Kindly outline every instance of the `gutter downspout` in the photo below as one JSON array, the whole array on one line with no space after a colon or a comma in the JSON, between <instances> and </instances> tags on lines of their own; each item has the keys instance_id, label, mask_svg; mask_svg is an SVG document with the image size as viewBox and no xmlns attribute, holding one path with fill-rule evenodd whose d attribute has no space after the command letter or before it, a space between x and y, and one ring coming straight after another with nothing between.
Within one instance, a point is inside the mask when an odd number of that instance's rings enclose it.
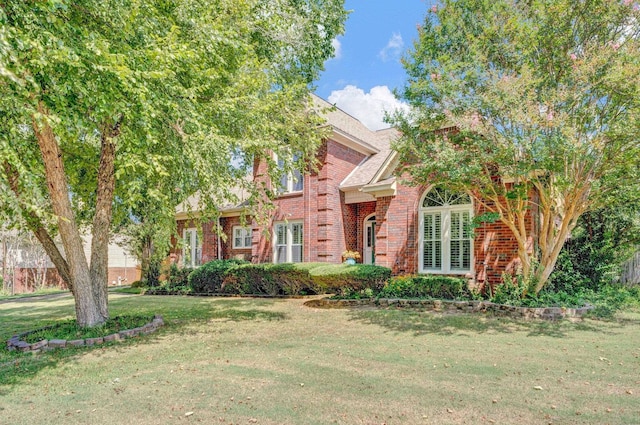
<instances>
[{"instance_id":1,"label":"gutter downspout","mask_svg":"<svg viewBox=\"0 0 640 425\"><path fill-rule=\"evenodd\" d=\"M222 231L221 224L221 219L219 215L218 216L216 220L217 222L217 233L216 231L217 239L217 254L218 260L222 260L222 252L221 239L220 232Z\"/></svg>"}]
</instances>

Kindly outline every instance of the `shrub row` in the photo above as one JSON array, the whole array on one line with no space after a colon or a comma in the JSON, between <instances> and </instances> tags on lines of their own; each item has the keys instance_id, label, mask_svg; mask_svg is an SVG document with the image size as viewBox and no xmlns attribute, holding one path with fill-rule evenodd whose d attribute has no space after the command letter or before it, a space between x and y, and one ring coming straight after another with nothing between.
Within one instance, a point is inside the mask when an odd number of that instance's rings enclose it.
<instances>
[{"instance_id":1,"label":"shrub row","mask_svg":"<svg viewBox=\"0 0 640 425\"><path fill-rule=\"evenodd\" d=\"M569 294L563 291L544 291L536 295L529 293L524 297L523 283L516 279L509 279L482 294L469 290L467 280L462 278L434 275L413 275L392 277L389 268L371 265L355 265L316 263L278 264L252 264L239 260L215 260L194 270L171 267L166 274L167 280L159 287L150 289L147 293L198 294L221 294L287 296L334 293L338 298L408 298L458 300L474 300L485 299L498 304L533 307L580 307L586 304L594 305L599 316L610 314L625 306L640 307L640 288L619 288L612 285L602 288L598 292L587 290L574 294Z\"/></svg>"},{"instance_id":2,"label":"shrub row","mask_svg":"<svg viewBox=\"0 0 640 425\"><path fill-rule=\"evenodd\" d=\"M188 286L192 293L204 294L219 293L229 294L282 296L333 293L352 293L368 288L381 289L389 278L391 271L387 268L369 265L356 265L352 266L320 263L282 264L251 264L238 260L216 260L208 263L191 272L188 278Z\"/></svg>"},{"instance_id":3,"label":"shrub row","mask_svg":"<svg viewBox=\"0 0 640 425\"><path fill-rule=\"evenodd\" d=\"M468 290L468 283L466 279L453 277L433 275L411 275L407 276L400 276L392 278L378 294L378 298L426 298L456 300L473 298L473 294Z\"/></svg>"},{"instance_id":4,"label":"shrub row","mask_svg":"<svg viewBox=\"0 0 640 425\"><path fill-rule=\"evenodd\" d=\"M346 297L366 290L372 294L380 291L391 276L391 271L386 267L367 265L352 265L317 263L277 264L251 264L241 260L213 260L196 269L181 269L173 265L166 273L166 279L159 287L147 289L148 294L226 294L284 296L336 293Z\"/></svg>"}]
</instances>

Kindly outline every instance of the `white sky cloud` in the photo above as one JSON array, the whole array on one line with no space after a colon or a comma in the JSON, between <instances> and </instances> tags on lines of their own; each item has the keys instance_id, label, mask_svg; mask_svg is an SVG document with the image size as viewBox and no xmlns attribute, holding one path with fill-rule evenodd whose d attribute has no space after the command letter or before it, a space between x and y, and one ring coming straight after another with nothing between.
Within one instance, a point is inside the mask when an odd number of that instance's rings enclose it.
<instances>
[{"instance_id":1,"label":"white sky cloud","mask_svg":"<svg viewBox=\"0 0 640 425\"><path fill-rule=\"evenodd\" d=\"M393 33L386 46L379 52L378 56L385 62L395 59L399 58L402 51L404 47L404 42L401 34L397 33Z\"/></svg>"},{"instance_id":2,"label":"white sky cloud","mask_svg":"<svg viewBox=\"0 0 640 425\"><path fill-rule=\"evenodd\" d=\"M334 56L329 60L337 60L342 58L342 49L341 42L336 38L334 38L331 43L331 44L334 49Z\"/></svg>"},{"instance_id":3,"label":"white sky cloud","mask_svg":"<svg viewBox=\"0 0 640 425\"><path fill-rule=\"evenodd\" d=\"M395 98L390 89L386 86L377 86L372 88L369 93L365 93L364 90L352 85L347 85L344 89L334 91L328 96L328 101L358 119L371 130L377 130L390 127L384 121L385 111L392 112L398 110L409 112L409 106Z\"/></svg>"}]
</instances>

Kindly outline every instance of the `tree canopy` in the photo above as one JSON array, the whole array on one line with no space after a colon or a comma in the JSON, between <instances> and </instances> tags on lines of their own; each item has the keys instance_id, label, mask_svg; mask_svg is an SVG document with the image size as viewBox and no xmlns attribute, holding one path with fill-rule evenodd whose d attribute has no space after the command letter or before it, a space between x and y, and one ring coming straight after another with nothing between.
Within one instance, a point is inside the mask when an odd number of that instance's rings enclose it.
<instances>
[{"instance_id":1,"label":"tree canopy","mask_svg":"<svg viewBox=\"0 0 640 425\"><path fill-rule=\"evenodd\" d=\"M342 0L88 0L8 1L0 5L0 217L33 230L76 297L76 312L80 325L101 324L108 316L106 297L107 245L114 215L118 221L150 201L157 217L172 217L176 203L199 191L203 210L215 211L217 200L233 200L232 185L249 184L243 177L252 157L267 150L293 149L311 156L320 139L307 108L310 85L334 51L330 41L342 32L346 16ZM80 235L83 228L93 234L91 258L85 260ZM63 251L52 242L55 234L61 235Z\"/></svg>"},{"instance_id":2,"label":"tree canopy","mask_svg":"<svg viewBox=\"0 0 640 425\"><path fill-rule=\"evenodd\" d=\"M439 184L470 193L481 210L495 213L512 231L518 243L521 271L536 293L545 285L563 245L583 212L602 205L616 191L638 191L640 147L640 13L638 3L630 0L544 0L522 1L498 0L446 0L429 10L414 47L405 60L408 82L401 95L412 105L412 114L393 118L405 135L396 147L410 164L406 169L418 183ZM529 213L537 224L533 229L527 223ZM435 131L447 127L454 131Z\"/></svg>"}]
</instances>

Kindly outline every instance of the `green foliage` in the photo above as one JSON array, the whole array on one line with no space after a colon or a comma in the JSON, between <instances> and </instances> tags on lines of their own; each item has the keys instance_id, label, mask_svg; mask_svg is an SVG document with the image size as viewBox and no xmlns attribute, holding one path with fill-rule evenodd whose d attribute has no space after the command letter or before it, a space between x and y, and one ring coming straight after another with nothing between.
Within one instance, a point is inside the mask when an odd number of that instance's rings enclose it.
<instances>
[{"instance_id":1,"label":"green foliage","mask_svg":"<svg viewBox=\"0 0 640 425\"><path fill-rule=\"evenodd\" d=\"M75 320L69 320L58 323L54 325L33 331L24 337L25 342L34 343L43 340L59 339L70 340L103 337L124 330L132 329L143 326L152 321L153 317L133 315L128 315L124 316L120 316L110 319L102 325L90 328L80 327Z\"/></svg>"},{"instance_id":2,"label":"green foliage","mask_svg":"<svg viewBox=\"0 0 640 425\"><path fill-rule=\"evenodd\" d=\"M217 216L219 205L238 202L237 185L257 196L262 189L244 178L255 158L268 150L301 152L301 161L312 158L323 136L319 118L308 109L310 86L333 53L332 40L342 32L346 14L342 0L172 0L128 1L58 0L31 2L7 0L0 8L0 219L54 237L59 230L64 240L78 244L80 226L92 223L97 215L103 225L94 227L94 241L107 241L110 227L116 226L133 240L131 251L145 261L160 257L174 225L175 206L198 192L197 206L204 220ZM51 195L36 134L44 134L60 148L62 165L52 167L64 173L64 183L57 179L57 185L74 194L70 199L73 216L52 214ZM84 271L81 276L68 277L69 281L87 288L73 293L103 293L107 282L89 282L81 256L69 256L63 261L78 263L67 269ZM83 297L78 313L106 317L106 301L94 306L96 297ZM114 173L98 179L101 161L114 164ZM155 246L156 253L141 254L141 249ZM106 248L94 252L102 260L107 255ZM96 205L99 196L108 197L100 208ZM155 279L145 275L150 286L155 286ZM291 160L284 167L292 168Z\"/></svg>"},{"instance_id":3,"label":"green foliage","mask_svg":"<svg viewBox=\"0 0 640 425\"><path fill-rule=\"evenodd\" d=\"M430 275L411 275L409 276L400 276L392 278L389 281L379 293L377 297L384 298L428 298L453 300L460 299L468 299L470 295L467 279L444 276Z\"/></svg>"},{"instance_id":4,"label":"green foliage","mask_svg":"<svg viewBox=\"0 0 640 425\"><path fill-rule=\"evenodd\" d=\"M197 268L189 275L188 282L192 292L196 294L207 293L218 293L222 292L222 285L227 271L235 266L243 264L247 264L247 262L242 260L231 259L229 260L216 260L208 262Z\"/></svg>"},{"instance_id":5,"label":"green foliage","mask_svg":"<svg viewBox=\"0 0 640 425\"><path fill-rule=\"evenodd\" d=\"M372 295L378 293L384 286L391 276L391 270L385 267L373 265L364 265L360 264L352 265L341 264L337 265L326 265L322 267L314 268L309 271L318 293L335 293L341 296L352 296L366 290L370 290Z\"/></svg>"},{"instance_id":6,"label":"green foliage","mask_svg":"<svg viewBox=\"0 0 640 425\"><path fill-rule=\"evenodd\" d=\"M161 266L159 261L151 261L147 272L146 281L146 286L151 288L160 286L160 276Z\"/></svg>"},{"instance_id":7,"label":"green foliage","mask_svg":"<svg viewBox=\"0 0 640 425\"><path fill-rule=\"evenodd\" d=\"M640 243L640 203L632 199L619 198L616 202L607 207L584 214L580 219L571 239L567 241L560 254L556 268L550 278L550 288L561 290L571 293L587 288L596 291L615 282L619 277L619 266L632 255Z\"/></svg>"},{"instance_id":8,"label":"green foliage","mask_svg":"<svg viewBox=\"0 0 640 425\"><path fill-rule=\"evenodd\" d=\"M242 264L227 270L222 286L222 292L234 294L264 295L271 296L287 296L313 293L312 288L312 281L308 271L303 268L297 268L295 264Z\"/></svg>"},{"instance_id":9,"label":"green foliage","mask_svg":"<svg viewBox=\"0 0 640 425\"><path fill-rule=\"evenodd\" d=\"M131 283L131 288L143 288L147 287L146 283L140 280L137 280Z\"/></svg>"},{"instance_id":10,"label":"green foliage","mask_svg":"<svg viewBox=\"0 0 640 425\"><path fill-rule=\"evenodd\" d=\"M189 281L189 277L193 269L186 267L179 267L174 263L170 265L170 266L167 272L167 278L165 282L161 285L165 290L170 291L190 291Z\"/></svg>"},{"instance_id":11,"label":"green foliage","mask_svg":"<svg viewBox=\"0 0 640 425\"><path fill-rule=\"evenodd\" d=\"M393 121L404 136L395 146L416 184L441 184L451 190L470 193L482 208L500 215L500 220L509 227L518 243L523 275L537 280L533 292L539 292L547 282L556 262L557 255L582 213L608 204L612 193L638 193L640 150L637 135L640 124L640 12L635 1L584 1L562 0L536 2L445 0L428 12L419 32L419 37L404 63L409 80L402 94L412 107L410 116L396 115ZM539 238L523 225L531 211L540 211ZM540 242L532 254L527 246L532 236ZM434 130L453 127L457 131L439 132Z\"/></svg>"},{"instance_id":12,"label":"green foliage","mask_svg":"<svg viewBox=\"0 0 640 425\"><path fill-rule=\"evenodd\" d=\"M500 304L519 306L523 305L523 300L530 292L530 286L526 281L522 275L511 276L513 275L507 273L503 274L502 282L493 288L489 287L490 291L490 301Z\"/></svg>"},{"instance_id":13,"label":"green foliage","mask_svg":"<svg viewBox=\"0 0 640 425\"><path fill-rule=\"evenodd\" d=\"M640 310L640 287L636 286L631 288L619 285L608 285L599 289L599 292L590 292L588 297L588 302L595 307L593 313L594 317L609 318L613 317L616 312L623 310Z\"/></svg>"}]
</instances>

